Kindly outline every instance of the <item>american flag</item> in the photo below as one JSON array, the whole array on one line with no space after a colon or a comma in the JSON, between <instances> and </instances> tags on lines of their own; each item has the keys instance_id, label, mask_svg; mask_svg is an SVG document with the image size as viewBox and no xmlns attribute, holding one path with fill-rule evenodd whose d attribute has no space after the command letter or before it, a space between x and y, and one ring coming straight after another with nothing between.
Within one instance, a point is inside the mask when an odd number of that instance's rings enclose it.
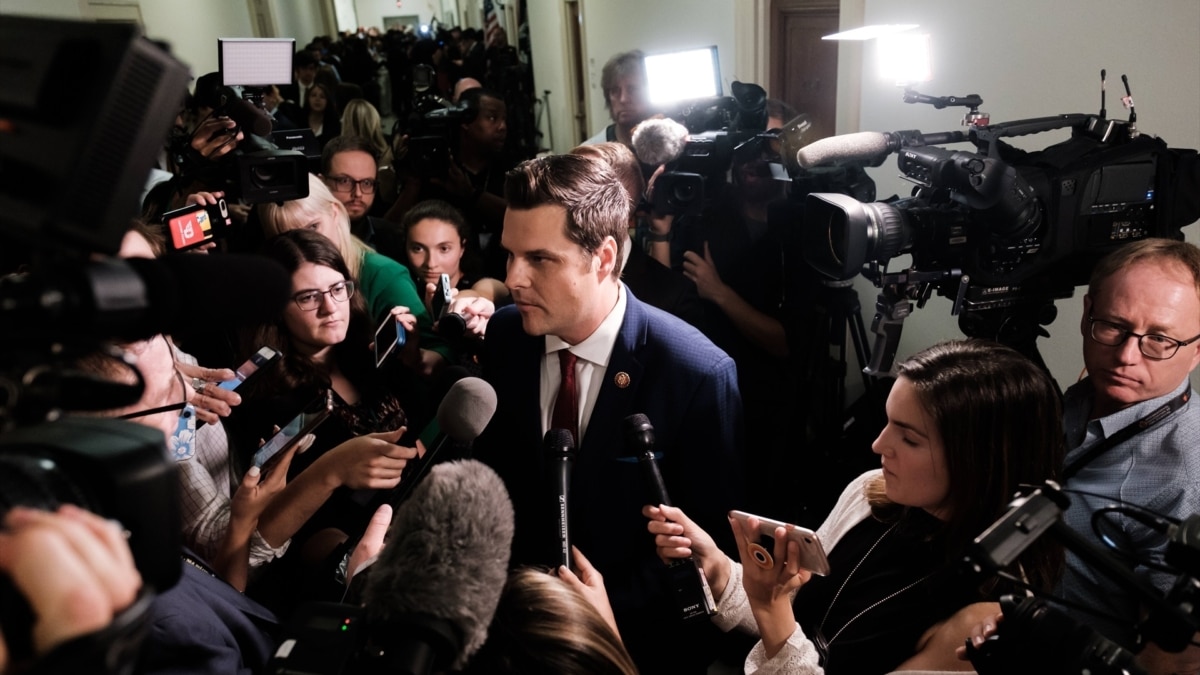
<instances>
[{"instance_id":1,"label":"american flag","mask_svg":"<svg viewBox=\"0 0 1200 675\"><path fill-rule=\"evenodd\" d=\"M491 46L500 29L500 18L495 3L491 0L484 0L483 11L484 9L484 43L485 47Z\"/></svg>"}]
</instances>

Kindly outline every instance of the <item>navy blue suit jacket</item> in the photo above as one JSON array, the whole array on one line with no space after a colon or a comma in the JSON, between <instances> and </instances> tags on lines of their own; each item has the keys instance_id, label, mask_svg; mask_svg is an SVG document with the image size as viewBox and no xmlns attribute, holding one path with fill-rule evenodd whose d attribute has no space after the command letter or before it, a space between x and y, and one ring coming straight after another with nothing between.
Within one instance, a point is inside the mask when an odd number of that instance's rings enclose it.
<instances>
[{"instance_id":1,"label":"navy blue suit jacket","mask_svg":"<svg viewBox=\"0 0 1200 675\"><path fill-rule=\"evenodd\" d=\"M727 551L736 553L725 513L741 504L742 492L742 408L734 362L694 327L671 315L640 302L626 289L628 303L609 365L573 467L570 498L572 540L603 575L623 637L637 659L640 636L652 639L647 649L670 652L677 668L681 654L696 648L673 644L662 631L679 625L679 615L640 508L650 500L638 462L625 447L623 419L643 412L654 426L660 467L671 501L712 534ZM483 376L498 392L498 410L476 445L475 457L492 465L506 482L516 512L513 564L557 564L556 505L542 445L539 385L545 338L526 334L515 306L500 308L490 320L484 347ZM641 671L656 670L645 657L638 659Z\"/></svg>"},{"instance_id":2,"label":"navy blue suit jacket","mask_svg":"<svg viewBox=\"0 0 1200 675\"><path fill-rule=\"evenodd\" d=\"M271 611L239 592L224 581L186 563L182 563L180 582L154 599L151 609L150 630L143 644L137 672L146 674L197 675L214 673L245 674L262 672L276 649L277 619Z\"/></svg>"}]
</instances>

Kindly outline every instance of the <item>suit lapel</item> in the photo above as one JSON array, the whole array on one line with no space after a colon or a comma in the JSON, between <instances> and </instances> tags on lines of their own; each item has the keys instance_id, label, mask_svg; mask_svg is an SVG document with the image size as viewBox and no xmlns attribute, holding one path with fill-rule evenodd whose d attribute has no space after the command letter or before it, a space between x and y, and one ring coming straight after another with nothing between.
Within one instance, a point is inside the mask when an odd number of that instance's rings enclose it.
<instances>
[{"instance_id":1,"label":"suit lapel","mask_svg":"<svg viewBox=\"0 0 1200 675\"><path fill-rule=\"evenodd\" d=\"M632 410L642 379L644 368L639 358L640 349L644 342L645 325L641 306L626 287L627 304L623 321L612 351L606 373L590 418L581 453L590 456L620 457L625 454L621 422L626 416L640 411Z\"/></svg>"}]
</instances>

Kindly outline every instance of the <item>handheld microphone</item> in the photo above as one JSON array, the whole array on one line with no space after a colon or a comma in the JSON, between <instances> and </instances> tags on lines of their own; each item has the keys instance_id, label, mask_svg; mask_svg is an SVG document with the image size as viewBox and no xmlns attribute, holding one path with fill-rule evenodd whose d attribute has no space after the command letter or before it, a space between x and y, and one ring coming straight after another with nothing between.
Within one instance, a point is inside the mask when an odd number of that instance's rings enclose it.
<instances>
[{"instance_id":1,"label":"handheld microphone","mask_svg":"<svg viewBox=\"0 0 1200 675\"><path fill-rule=\"evenodd\" d=\"M915 130L894 132L862 132L840 135L818 140L799 149L796 154L796 160L799 166L806 169L823 165L838 163L863 162L870 166L877 166L891 153L905 147L961 142L969 139L963 132L947 132L924 134Z\"/></svg>"},{"instance_id":2,"label":"handheld microphone","mask_svg":"<svg viewBox=\"0 0 1200 675\"><path fill-rule=\"evenodd\" d=\"M635 154L642 163L655 166L668 163L677 159L683 154L688 138L688 131L685 126L669 118L649 119L639 123L633 134L632 143Z\"/></svg>"},{"instance_id":3,"label":"handheld microphone","mask_svg":"<svg viewBox=\"0 0 1200 675\"><path fill-rule=\"evenodd\" d=\"M402 478L401 482L391 490L382 493L372 490L356 491L352 498L364 504L376 497L372 510L382 503L389 503L395 507L409 498L417 486L436 463L449 445L469 445L483 432L494 414L497 406L496 391L485 381L476 377L463 377L451 385L438 407L435 420L426 427L420 437L426 449L425 455Z\"/></svg>"},{"instance_id":4,"label":"handheld microphone","mask_svg":"<svg viewBox=\"0 0 1200 675\"><path fill-rule=\"evenodd\" d=\"M551 429L546 432L543 442L544 456L551 465L550 473L558 510L557 531L560 545L559 549L560 553L559 564L573 571L569 526L570 515L569 496L572 465L575 457L575 443L570 431L563 429Z\"/></svg>"},{"instance_id":5,"label":"handheld microphone","mask_svg":"<svg viewBox=\"0 0 1200 675\"><path fill-rule=\"evenodd\" d=\"M667 567L675 599L684 620L708 617L716 613L716 605L706 579L693 557L669 562ZM655 437L653 426L646 415L638 413L624 418L626 446L637 457L642 470L645 486L654 505L671 505L654 453Z\"/></svg>"}]
</instances>

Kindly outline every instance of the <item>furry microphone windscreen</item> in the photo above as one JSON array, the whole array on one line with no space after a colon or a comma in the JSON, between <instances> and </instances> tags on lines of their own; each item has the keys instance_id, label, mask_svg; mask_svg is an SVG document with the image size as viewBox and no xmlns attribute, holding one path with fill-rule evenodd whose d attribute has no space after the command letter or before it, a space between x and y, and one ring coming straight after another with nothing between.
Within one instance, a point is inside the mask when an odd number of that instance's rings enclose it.
<instances>
[{"instance_id":1,"label":"furry microphone windscreen","mask_svg":"<svg viewBox=\"0 0 1200 675\"><path fill-rule=\"evenodd\" d=\"M688 131L685 126L669 118L649 119L639 123L633 134L632 143L635 154L642 163L656 166L673 161L682 155L688 139Z\"/></svg>"},{"instance_id":2,"label":"furry microphone windscreen","mask_svg":"<svg viewBox=\"0 0 1200 675\"><path fill-rule=\"evenodd\" d=\"M514 527L513 508L503 481L491 468L473 459L438 464L395 513L389 531L389 539L372 568L364 590L365 616L368 626L385 626L391 633L385 643L397 643L408 637L407 627L426 618L450 623L461 636L461 644L438 660L448 668L459 669L483 645L507 578Z\"/></svg>"}]
</instances>

